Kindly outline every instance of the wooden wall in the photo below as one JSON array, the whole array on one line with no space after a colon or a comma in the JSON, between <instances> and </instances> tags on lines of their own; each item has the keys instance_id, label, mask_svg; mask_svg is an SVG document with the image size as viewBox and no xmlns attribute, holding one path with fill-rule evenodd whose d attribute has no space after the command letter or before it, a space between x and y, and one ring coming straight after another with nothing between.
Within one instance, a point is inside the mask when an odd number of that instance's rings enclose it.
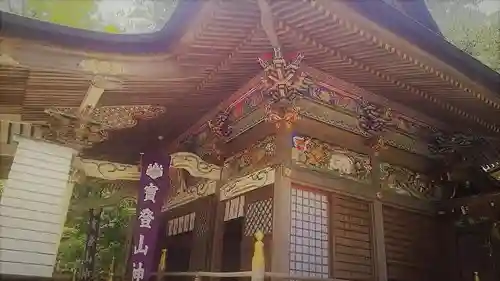
<instances>
[{"instance_id":1,"label":"wooden wall","mask_svg":"<svg viewBox=\"0 0 500 281\"><path fill-rule=\"evenodd\" d=\"M329 206L329 226L328 239L330 247L329 258L329 276L334 278L350 280L380 280L380 271L387 272L387 280L417 281L448 280L438 278L447 273L445 269L447 256L440 244L441 238L439 234L437 217L428 213L424 210L410 209L406 207L389 202L385 199L378 199L367 194L348 194L326 189L322 187L314 188L301 184L298 188L327 194ZM374 201L382 202L382 228L375 225ZM383 255L376 255L379 250L385 251ZM376 240L375 235L382 235L382 239ZM382 241L383 246L377 245L377 241ZM385 257L385 261L379 260L380 256Z\"/></svg>"},{"instance_id":2,"label":"wooden wall","mask_svg":"<svg viewBox=\"0 0 500 281\"><path fill-rule=\"evenodd\" d=\"M397 280L403 280L414 281L423 280L433 280L437 277L439 268L438 263L439 259L438 244L439 240L436 223L436 217L433 217L388 206L384 206L383 210L385 242L388 272L388 277Z\"/></svg>"},{"instance_id":3,"label":"wooden wall","mask_svg":"<svg viewBox=\"0 0 500 281\"><path fill-rule=\"evenodd\" d=\"M332 276L336 278L354 280L360 279L365 280L375 280L374 261L374 248L372 231L373 227L372 222L372 211L369 202L366 201L333 194L331 197L331 235L333 243L332 252L333 261L332 266L333 272Z\"/></svg>"}]
</instances>

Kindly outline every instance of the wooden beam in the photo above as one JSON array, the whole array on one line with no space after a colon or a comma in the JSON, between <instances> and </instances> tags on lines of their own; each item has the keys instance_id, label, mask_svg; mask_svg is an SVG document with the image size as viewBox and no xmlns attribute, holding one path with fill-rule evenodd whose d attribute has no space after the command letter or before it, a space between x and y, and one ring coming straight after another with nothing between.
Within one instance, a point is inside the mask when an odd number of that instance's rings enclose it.
<instances>
[{"instance_id":1,"label":"wooden beam","mask_svg":"<svg viewBox=\"0 0 500 281\"><path fill-rule=\"evenodd\" d=\"M260 84L263 72L261 72L250 80L248 83L243 86L226 100L222 102L215 108L205 115L197 122L182 134L178 137L167 147L167 151L171 152L175 152L179 143L183 141L188 135L196 134L199 131L206 126L207 122L215 117L218 113L222 112L228 108L232 104L243 96L244 96L255 87Z\"/></svg>"},{"instance_id":2,"label":"wooden beam","mask_svg":"<svg viewBox=\"0 0 500 281\"><path fill-rule=\"evenodd\" d=\"M104 88L97 87L93 84L91 84L84 98L79 107L79 112L82 117L86 117L91 115L92 112L96 106L101 97L104 92Z\"/></svg>"}]
</instances>

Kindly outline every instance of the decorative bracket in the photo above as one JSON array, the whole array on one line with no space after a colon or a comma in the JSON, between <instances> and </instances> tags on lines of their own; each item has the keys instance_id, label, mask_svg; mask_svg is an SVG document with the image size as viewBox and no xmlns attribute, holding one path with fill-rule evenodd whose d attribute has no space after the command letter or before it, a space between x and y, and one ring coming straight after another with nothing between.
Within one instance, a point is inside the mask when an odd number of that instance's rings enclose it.
<instances>
[{"instance_id":1,"label":"decorative bracket","mask_svg":"<svg viewBox=\"0 0 500 281\"><path fill-rule=\"evenodd\" d=\"M179 152L171 154L171 164L170 164L172 168L184 169L189 172L191 176L196 177L209 179L214 180L220 180L222 168L216 165L212 164L206 162L197 155L192 153L186 152Z\"/></svg>"},{"instance_id":2,"label":"decorative bracket","mask_svg":"<svg viewBox=\"0 0 500 281\"><path fill-rule=\"evenodd\" d=\"M52 117L49 122L50 128L45 134L45 138L51 141L68 145L73 146L78 149L89 147L96 143L106 140L108 136L107 131L134 127L137 123L139 119L149 119L154 118L165 112L165 108L156 106L147 106L118 106L88 107L81 108L73 107L58 107L46 109L45 112Z\"/></svg>"},{"instance_id":3,"label":"decorative bracket","mask_svg":"<svg viewBox=\"0 0 500 281\"><path fill-rule=\"evenodd\" d=\"M383 149L387 148L383 135L386 131L390 125L392 121L391 116L392 112L390 108L384 108L364 100L360 103L359 110L359 114L358 118L359 126L369 137L368 141L368 145L374 149L376 154Z\"/></svg>"},{"instance_id":4,"label":"decorative bracket","mask_svg":"<svg viewBox=\"0 0 500 281\"><path fill-rule=\"evenodd\" d=\"M303 80L303 75L297 75L297 71L301 62L304 57L300 52L291 63L286 63L285 59L283 58L281 50L278 46L273 49L273 57L271 61L265 61L261 58L258 59L259 63L264 70L265 73L262 79L263 85L270 95L272 103L283 101L293 102L300 94L297 90L298 84L302 84Z\"/></svg>"}]
</instances>

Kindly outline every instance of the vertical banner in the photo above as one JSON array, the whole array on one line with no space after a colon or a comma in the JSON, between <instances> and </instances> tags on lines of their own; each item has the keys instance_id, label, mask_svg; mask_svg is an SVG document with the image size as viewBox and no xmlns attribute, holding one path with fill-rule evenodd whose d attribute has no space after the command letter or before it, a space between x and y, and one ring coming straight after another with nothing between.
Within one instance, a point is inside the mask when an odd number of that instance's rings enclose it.
<instances>
[{"instance_id":1,"label":"vertical banner","mask_svg":"<svg viewBox=\"0 0 500 281\"><path fill-rule=\"evenodd\" d=\"M148 280L151 274L156 268L154 262L155 248L159 232L160 222L159 218L166 193L170 183L168 176L168 170L170 166L170 157L160 152L156 153L146 153L142 156L141 167L140 186L137 201L137 217L134 223L132 255L131 257L132 265L132 280L137 281Z\"/></svg>"},{"instance_id":2,"label":"vertical banner","mask_svg":"<svg viewBox=\"0 0 500 281\"><path fill-rule=\"evenodd\" d=\"M101 209L96 213L93 209L89 209L89 222L88 226L86 243L85 245L84 258L82 270L80 277L80 280L85 281L89 281L93 279L94 270L95 266L95 261L97 250L97 243L99 236L100 224L100 220L102 209Z\"/></svg>"}]
</instances>

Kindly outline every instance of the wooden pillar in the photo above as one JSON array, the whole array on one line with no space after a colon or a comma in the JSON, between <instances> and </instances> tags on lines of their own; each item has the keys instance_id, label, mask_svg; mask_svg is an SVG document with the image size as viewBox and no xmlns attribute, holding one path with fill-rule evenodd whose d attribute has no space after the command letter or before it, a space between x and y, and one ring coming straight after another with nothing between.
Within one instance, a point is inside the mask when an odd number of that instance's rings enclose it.
<instances>
[{"instance_id":1,"label":"wooden pillar","mask_svg":"<svg viewBox=\"0 0 500 281\"><path fill-rule=\"evenodd\" d=\"M275 181L273 189L273 229L271 247L272 254L271 261L271 268L267 270L269 271L289 274L291 216L291 188L292 184L290 176L291 170L292 144L292 129L291 124L287 124L283 121L277 130L276 139L276 154L277 166L275 176Z\"/></svg>"},{"instance_id":2,"label":"wooden pillar","mask_svg":"<svg viewBox=\"0 0 500 281\"><path fill-rule=\"evenodd\" d=\"M223 241L224 227L224 223L223 219L225 208L224 202L220 202L220 188L223 181L221 181L216 184L218 184L214 199L215 201L213 205L214 211L209 224L212 230L211 235L212 235L211 240L212 241L210 250L210 260L209 265L210 271L215 272L221 271L222 253ZM217 280L217 278L214 279Z\"/></svg>"},{"instance_id":3,"label":"wooden pillar","mask_svg":"<svg viewBox=\"0 0 500 281\"><path fill-rule=\"evenodd\" d=\"M378 281L387 281L388 276L387 271L387 262L385 244L384 222L383 213L383 205L380 199L382 195L382 188L380 180L381 173L380 172L380 162L379 151L380 147L374 146L372 149L371 161L372 167L372 186L378 190L377 197L374 201L372 207L373 233L375 261L375 267L376 277Z\"/></svg>"},{"instance_id":4,"label":"wooden pillar","mask_svg":"<svg viewBox=\"0 0 500 281\"><path fill-rule=\"evenodd\" d=\"M375 269L377 280L382 281L387 281L388 276L387 273L387 264L385 244L384 222L383 219L383 206L381 200L375 200L373 204L373 227L375 250Z\"/></svg>"}]
</instances>

